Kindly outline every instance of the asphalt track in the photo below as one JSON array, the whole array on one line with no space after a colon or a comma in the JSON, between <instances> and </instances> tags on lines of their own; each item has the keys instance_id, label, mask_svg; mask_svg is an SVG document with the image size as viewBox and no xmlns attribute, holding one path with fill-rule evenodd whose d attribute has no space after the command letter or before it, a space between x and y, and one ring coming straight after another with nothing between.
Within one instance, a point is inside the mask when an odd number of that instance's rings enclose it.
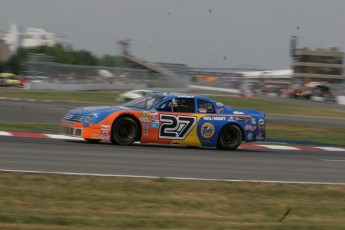
<instances>
[{"instance_id":1,"label":"asphalt track","mask_svg":"<svg viewBox=\"0 0 345 230\"><path fill-rule=\"evenodd\" d=\"M345 184L345 152L270 150L239 149L233 152L210 149L200 149L172 146L162 146L137 144L132 146L115 146L108 143L92 144L82 141L12 137L0 136L0 170L7 170L57 172L65 173L115 175L143 176L206 179L234 180L306 183L340 183ZM29 101L0 99L0 122L37 123L48 123L57 124L60 118L68 109L86 105L81 103L64 103L40 101Z\"/></svg>"},{"instance_id":2,"label":"asphalt track","mask_svg":"<svg viewBox=\"0 0 345 230\"><path fill-rule=\"evenodd\" d=\"M92 144L84 141L11 137L1 137L0 158L0 169L5 170L36 171L87 174L120 175L187 178L204 179L237 180L283 182L330 183L345 183L345 152L306 151L249 150L243 149L231 152L212 149L200 149L172 146L165 146L137 144L130 146L118 146L107 143Z\"/></svg>"}]
</instances>

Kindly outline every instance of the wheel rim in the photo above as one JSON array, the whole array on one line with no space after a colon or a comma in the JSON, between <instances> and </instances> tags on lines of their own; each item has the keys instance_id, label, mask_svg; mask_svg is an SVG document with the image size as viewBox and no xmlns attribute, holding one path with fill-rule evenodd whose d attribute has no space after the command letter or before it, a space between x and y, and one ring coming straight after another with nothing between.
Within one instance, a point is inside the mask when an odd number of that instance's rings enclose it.
<instances>
[{"instance_id":1,"label":"wheel rim","mask_svg":"<svg viewBox=\"0 0 345 230\"><path fill-rule=\"evenodd\" d=\"M127 123L123 123L118 126L117 133L118 138L119 138L124 141L131 141L133 139L134 131L134 130L131 124Z\"/></svg>"},{"instance_id":2,"label":"wheel rim","mask_svg":"<svg viewBox=\"0 0 345 230\"><path fill-rule=\"evenodd\" d=\"M222 138L224 143L229 146L233 146L238 144L240 138L238 132L233 128L231 129L230 129L226 131L225 132Z\"/></svg>"}]
</instances>

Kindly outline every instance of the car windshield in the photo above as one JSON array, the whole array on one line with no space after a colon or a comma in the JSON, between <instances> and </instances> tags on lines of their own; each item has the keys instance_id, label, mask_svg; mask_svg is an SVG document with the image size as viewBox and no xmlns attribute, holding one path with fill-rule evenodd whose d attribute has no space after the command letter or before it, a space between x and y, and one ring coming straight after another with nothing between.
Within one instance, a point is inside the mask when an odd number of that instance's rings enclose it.
<instances>
[{"instance_id":1,"label":"car windshield","mask_svg":"<svg viewBox=\"0 0 345 230\"><path fill-rule=\"evenodd\" d=\"M151 95L147 96L141 97L123 104L122 105L122 106L139 108L148 110L149 109L153 106L162 101L166 98L166 96L158 95Z\"/></svg>"}]
</instances>

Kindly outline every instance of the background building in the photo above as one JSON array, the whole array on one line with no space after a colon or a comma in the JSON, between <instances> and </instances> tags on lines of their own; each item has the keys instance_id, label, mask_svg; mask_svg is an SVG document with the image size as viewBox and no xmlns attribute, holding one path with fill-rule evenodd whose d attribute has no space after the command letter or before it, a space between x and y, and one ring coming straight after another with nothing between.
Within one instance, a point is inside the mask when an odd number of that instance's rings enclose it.
<instances>
[{"instance_id":1,"label":"background building","mask_svg":"<svg viewBox=\"0 0 345 230\"><path fill-rule=\"evenodd\" d=\"M338 48L333 47L326 49L319 49L313 50L306 48L299 49L295 49L293 55L293 76L296 82L297 83L316 82L339 83L344 81L344 52L339 51Z\"/></svg>"},{"instance_id":2,"label":"background building","mask_svg":"<svg viewBox=\"0 0 345 230\"><path fill-rule=\"evenodd\" d=\"M0 60L1 62L5 62L9 59L10 55L10 48L8 44L6 44L4 40L0 39Z\"/></svg>"},{"instance_id":3,"label":"background building","mask_svg":"<svg viewBox=\"0 0 345 230\"><path fill-rule=\"evenodd\" d=\"M27 28L25 31L20 34L20 47L26 48L30 48L40 46L46 45L47 46L54 46L59 43L62 43L62 39L54 34L43 29L39 28Z\"/></svg>"},{"instance_id":4,"label":"background building","mask_svg":"<svg viewBox=\"0 0 345 230\"><path fill-rule=\"evenodd\" d=\"M15 53L18 48L21 47L26 48L30 48L45 45L50 46L54 46L57 44L67 45L66 40L59 36L54 33L49 32L41 28L27 28L22 31L18 30L18 26L14 24L11 24L8 29L1 37L5 44L9 45L10 52L11 54Z\"/></svg>"},{"instance_id":5,"label":"background building","mask_svg":"<svg viewBox=\"0 0 345 230\"><path fill-rule=\"evenodd\" d=\"M14 24L11 24L10 26L9 24L9 28L3 35L0 39L2 39L3 40L5 44L9 45L10 52L11 54L15 53L18 47L19 34L18 30L18 26Z\"/></svg>"}]
</instances>

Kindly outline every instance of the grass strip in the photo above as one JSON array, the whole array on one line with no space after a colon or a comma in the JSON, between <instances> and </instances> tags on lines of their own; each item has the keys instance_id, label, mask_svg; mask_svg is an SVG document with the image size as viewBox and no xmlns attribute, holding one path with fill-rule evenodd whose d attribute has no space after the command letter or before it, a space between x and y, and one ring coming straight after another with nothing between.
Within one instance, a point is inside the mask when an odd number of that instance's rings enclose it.
<instances>
[{"instance_id":1,"label":"grass strip","mask_svg":"<svg viewBox=\"0 0 345 230\"><path fill-rule=\"evenodd\" d=\"M123 91L50 91L40 90L38 91L32 90L14 89L12 90L4 90L0 91L0 97L15 98L25 99L44 100L56 101L69 102L78 102L93 103L102 104L106 103L111 104L117 104L116 97Z\"/></svg>"},{"instance_id":2,"label":"grass strip","mask_svg":"<svg viewBox=\"0 0 345 230\"><path fill-rule=\"evenodd\" d=\"M108 177L78 176L67 176L47 174L0 173L0 229L7 229L106 229L243 229L342 229L345 225L345 211L343 203L338 201L344 200L345 186L339 185L313 185L279 184L216 182L170 180L165 178L153 179L120 178Z\"/></svg>"},{"instance_id":3,"label":"grass strip","mask_svg":"<svg viewBox=\"0 0 345 230\"><path fill-rule=\"evenodd\" d=\"M266 113L267 114L274 114L278 115L280 114L284 115L303 116L315 117L334 118L338 118L345 119L345 110L332 109L312 106L304 106L293 104L277 102L272 102L254 98L246 98L227 96L212 96L210 97L225 104L237 108L245 109L258 110Z\"/></svg>"},{"instance_id":4,"label":"grass strip","mask_svg":"<svg viewBox=\"0 0 345 230\"><path fill-rule=\"evenodd\" d=\"M0 131L15 132L29 132L34 133L53 134L58 134L60 127L58 124L54 125L50 124L28 124L10 123L0 123Z\"/></svg>"},{"instance_id":5,"label":"grass strip","mask_svg":"<svg viewBox=\"0 0 345 230\"><path fill-rule=\"evenodd\" d=\"M345 130L343 126L311 124L306 124L289 122L285 122L271 121L273 122L268 122L266 127L267 133L267 138L271 140L276 140L304 142L310 142L322 144L329 144L334 145L345 146ZM59 125L43 124L29 124L7 123L0 123L0 131L11 131L40 133L51 134L57 134L59 131Z\"/></svg>"},{"instance_id":6,"label":"grass strip","mask_svg":"<svg viewBox=\"0 0 345 230\"><path fill-rule=\"evenodd\" d=\"M345 111L341 110L324 108L312 106L301 106L293 104L276 102L272 102L254 98L245 98L230 96L211 96L211 98L233 107L241 109L250 109L262 111L268 114L279 114L301 116L340 118L345 119ZM0 91L0 97L28 99L34 99L69 102L82 102L100 104L104 105L105 104L117 105L118 103L116 100L117 96L123 91L49 91L35 91L19 89L12 89L10 90L4 90Z\"/></svg>"},{"instance_id":7,"label":"grass strip","mask_svg":"<svg viewBox=\"0 0 345 230\"><path fill-rule=\"evenodd\" d=\"M299 123L295 122L286 122L272 121L267 123L266 127L267 133L267 138L270 139L291 141L306 142L310 142L324 144L329 144L334 145L345 146L345 126L330 125L310 124Z\"/></svg>"}]
</instances>

